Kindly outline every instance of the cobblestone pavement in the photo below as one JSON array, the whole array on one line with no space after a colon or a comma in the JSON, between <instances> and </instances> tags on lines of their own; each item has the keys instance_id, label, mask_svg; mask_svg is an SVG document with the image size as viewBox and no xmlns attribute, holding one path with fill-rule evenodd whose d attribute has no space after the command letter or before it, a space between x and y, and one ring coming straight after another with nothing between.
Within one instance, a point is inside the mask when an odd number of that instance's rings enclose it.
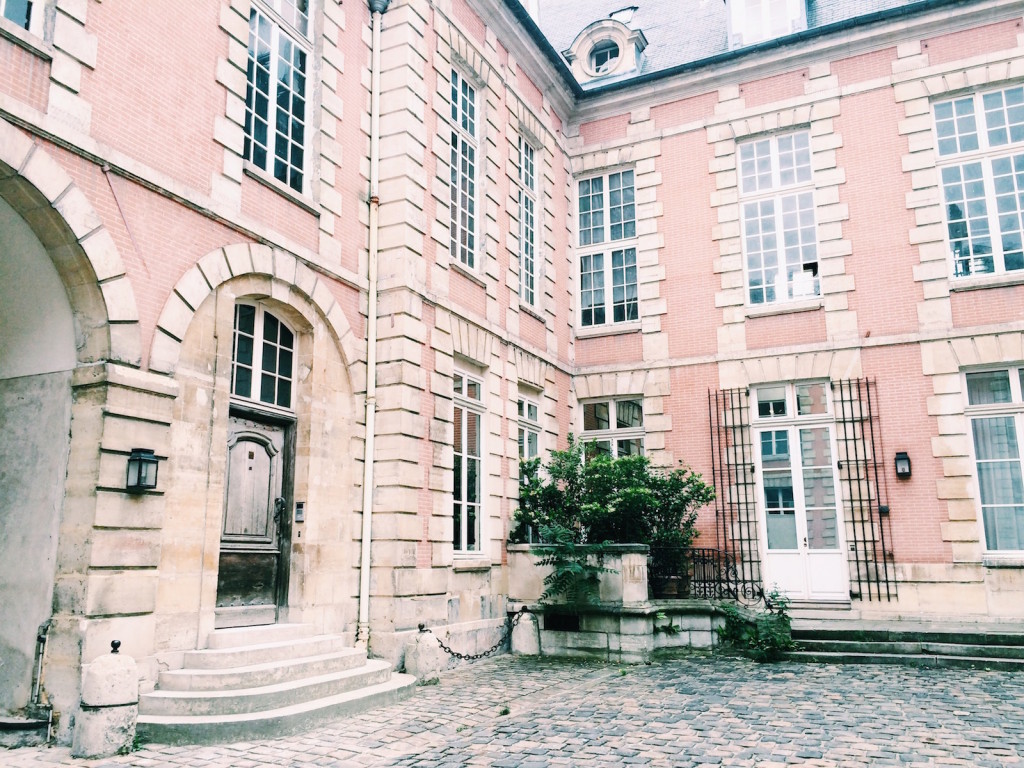
<instances>
[{"instance_id":1,"label":"cobblestone pavement","mask_svg":"<svg viewBox=\"0 0 1024 768\"><path fill-rule=\"evenodd\" d=\"M292 737L219 746L193 747L147 746L128 756L92 761L72 760L65 748L0 751L0 767L27 768L67 765L95 768L177 766L212 768L347 768L351 766L725 766L1024 766L1024 673L882 666L837 666L790 663L761 666L737 658L693 656L639 667L516 658L505 656L446 672L438 685L420 687L410 700Z\"/></svg>"}]
</instances>

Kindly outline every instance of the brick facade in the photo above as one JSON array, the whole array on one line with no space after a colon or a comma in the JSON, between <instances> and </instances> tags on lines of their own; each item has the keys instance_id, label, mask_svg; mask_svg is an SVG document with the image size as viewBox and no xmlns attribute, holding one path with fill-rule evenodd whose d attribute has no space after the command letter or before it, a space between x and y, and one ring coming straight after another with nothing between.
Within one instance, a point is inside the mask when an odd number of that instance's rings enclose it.
<instances>
[{"instance_id":1,"label":"brick facade","mask_svg":"<svg viewBox=\"0 0 1024 768\"><path fill-rule=\"evenodd\" d=\"M1024 556L995 558L986 550L963 371L1024 362L1023 285L1013 273L966 283L952 277L931 109L936 100L1024 82L1024 16L1009 0L970 2L955 16L927 10L740 55L645 82L585 94L556 67L506 3L490 0L394 0L382 18L376 406L369 637L370 652L398 663L419 622L447 630L453 644L469 651L490 647L506 617L508 533L518 491L517 400L525 394L539 403L542 454L583 429L580 401L627 396L643 399L645 452L659 465L683 461L712 477L708 392L776 383L870 378L877 389L879 493L886 493L897 598L878 601L855 595L840 607L858 614L1024 621ZM4 446L0 460L44 450L58 438L67 469L53 483L52 599L21 604L0 649L29 659L38 623L50 621L44 688L65 739L77 704L79 670L117 638L140 663L144 686L204 641L218 620L218 566L231 414L234 306L245 299L278 314L296 334L288 502L305 502L306 521L291 525L287 585L277 620L308 622L356 640L366 431L370 149L371 15L365 3L327 0L312 4L304 187L297 192L244 158L250 0L210 0L182 13L179 4L40 0L41 22L29 32L0 18L0 198L30 229L63 285L73 321L74 365L36 367L0 381L0 395L14 391L15 379L69 372L51 404L67 408L67 433ZM751 305L746 278L739 147L793 130L808 132L820 291L795 303ZM637 321L581 326L575 179L627 169L635 174ZM461 371L482 381L480 547L455 552L452 523L455 416L452 376ZM451 74L454 68L476 93L476 241L472 268L451 255ZM521 295L520 140L535 148L536 302ZM125 461L142 444L160 458L159 488L144 496L124 493ZM18 360L28 349L0 323L0 353ZM701 511L701 545L716 546L715 511ZM898 480L891 461L896 450L910 453L914 475ZM19 485L0 486L0 527ZM1 272L0 304L25 275ZM14 578L0 564L0 604ZM17 693L0 710L21 711L27 702ZM161 35L178 28L182 44Z\"/></svg>"}]
</instances>

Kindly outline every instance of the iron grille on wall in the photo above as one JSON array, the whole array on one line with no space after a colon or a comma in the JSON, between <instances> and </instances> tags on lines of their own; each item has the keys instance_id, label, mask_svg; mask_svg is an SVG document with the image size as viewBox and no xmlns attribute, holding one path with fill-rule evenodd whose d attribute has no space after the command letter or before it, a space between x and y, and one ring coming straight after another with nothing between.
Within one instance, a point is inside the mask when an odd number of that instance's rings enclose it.
<instances>
[{"instance_id":1,"label":"iron grille on wall","mask_svg":"<svg viewBox=\"0 0 1024 768\"><path fill-rule=\"evenodd\" d=\"M884 499L884 482L879 468L880 442L875 381L866 379L832 382L835 410L839 476L843 491L843 507L850 574L851 597L870 600L891 600L897 597L888 509ZM716 490L716 545L735 566L729 573L730 588L743 595L755 595L762 589L761 577L755 470L757 461L752 440L750 399L748 389L709 391L709 417L712 446L713 480Z\"/></svg>"},{"instance_id":2,"label":"iron grille on wall","mask_svg":"<svg viewBox=\"0 0 1024 768\"><path fill-rule=\"evenodd\" d=\"M843 506L850 571L851 596L869 600L891 600L896 598L896 590L889 509L885 497L885 487L879 464L881 450L877 408L877 390L875 381L864 378L832 382L832 388L836 414L836 438L840 479L843 490Z\"/></svg>"},{"instance_id":3,"label":"iron grille on wall","mask_svg":"<svg viewBox=\"0 0 1024 768\"><path fill-rule=\"evenodd\" d=\"M754 467L756 459L753 450L750 422L749 392L743 388L709 392L709 415L712 444L713 482L716 489L716 544L733 566L726 571L730 590L744 597L754 597L762 592Z\"/></svg>"}]
</instances>

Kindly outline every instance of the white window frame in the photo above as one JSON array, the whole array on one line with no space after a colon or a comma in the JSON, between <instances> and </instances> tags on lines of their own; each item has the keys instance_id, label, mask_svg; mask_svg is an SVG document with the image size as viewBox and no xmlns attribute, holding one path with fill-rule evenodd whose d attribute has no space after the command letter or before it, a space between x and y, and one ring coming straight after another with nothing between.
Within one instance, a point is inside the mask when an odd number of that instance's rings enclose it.
<instances>
[{"instance_id":1,"label":"white window frame","mask_svg":"<svg viewBox=\"0 0 1024 768\"><path fill-rule=\"evenodd\" d=\"M518 422L518 447L520 460L528 460L536 458L540 455L540 441L541 427L539 422L540 408L538 401L530 397L520 395L517 406Z\"/></svg>"},{"instance_id":2,"label":"white window frame","mask_svg":"<svg viewBox=\"0 0 1024 768\"><path fill-rule=\"evenodd\" d=\"M450 85L451 94L449 124L451 132L450 185L450 254L452 259L471 270L478 270L477 259L479 238L480 204L479 187L482 143L480 139L482 116L477 81L453 66L451 70Z\"/></svg>"},{"instance_id":3,"label":"white window frame","mask_svg":"<svg viewBox=\"0 0 1024 768\"><path fill-rule=\"evenodd\" d=\"M779 445L779 433L786 433L788 468L792 484L795 545L792 549L800 549L800 519L807 527L808 519L805 489L805 470L823 471L827 467L831 472L835 527L835 549L842 549L845 538L841 488L838 466L834 406L830 384L827 380L807 380L803 381L759 384L751 387L751 419L754 459L758 481L758 506L763 513L764 529L761 535L763 547L769 549L769 527L771 514L782 514L768 507L765 479L770 472L783 470L766 470L764 464L764 434L770 434L772 446ZM800 430L823 428L828 429L829 461L827 465L805 465L800 442ZM825 407L823 412L799 414L798 389L802 387L821 387ZM767 412L761 413L759 392L783 388L783 400L769 400ZM786 551L788 547L775 547L771 549ZM777 409L780 404L785 408L782 412Z\"/></svg>"},{"instance_id":4,"label":"white window frame","mask_svg":"<svg viewBox=\"0 0 1024 768\"><path fill-rule=\"evenodd\" d=\"M312 90L309 83L313 68L313 55L308 3L304 13L301 8L306 0L253 0L250 9L243 157L246 161L297 193L306 195L310 188L309 157L312 105L308 97ZM278 131L283 66L290 66L290 76L286 74L290 104L286 118L287 132ZM265 71L269 90L266 95L265 115L258 108L259 93L254 82L258 70ZM279 157L277 146L282 139L285 143L286 158ZM266 131L265 144L259 141L258 125L263 125ZM260 38L260 29L267 31L269 39ZM289 50L292 57L285 63L283 54ZM263 67L261 49L269 59ZM295 87L296 76L302 79ZM295 107L301 105L301 112Z\"/></svg>"},{"instance_id":5,"label":"white window frame","mask_svg":"<svg viewBox=\"0 0 1024 768\"><path fill-rule=\"evenodd\" d=\"M999 132L1000 126L994 124L996 114L1004 120L1015 118L1024 121L1024 86L1016 85L934 101L932 106L939 181L943 202L946 244L949 249L952 279L959 281L989 275L1024 275L1024 205L1017 203L1013 212L998 210L999 203L1024 195L1024 183L1020 175L1024 170L1024 122L1001 126L1006 132L1006 143L993 143L992 132ZM1003 192L997 192L996 164L1012 166L999 175ZM1005 109L986 111L986 103L1000 98ZM978 201L984 201L985 215L972 215L964 209L978 207ZM978 252L976 247L988 240L988 252ZM1006 235L1017 240L1016 247L1008 248ZM1003 227L1015 222L1015 231L1003 233ZM1014 265L1007 269L1006 258L1010 253ZM1005 110L1008 99L1021 100ZM960 219L950 220L955 207ZM959 130L972 125L974 130ZM988 258L992 268L987 270Z\"/></svg>"},{"instance_id":6,"label":"white window frame","mask_svg":"<svg viewBox=\"0 0 1024 768\"><path fill-rule=\"evenodd\" d=\"M277 314L259 302L239 301L235 305L232 341L231 398L266 409L281 412L292 412L295 396L298 337L293 327ZM238 327L242 308L253 309L253 334L249 334ZM268 315L278 326L277 341L269 341L264 338ZM251 355L248 362L239 359L239 351L243 337L251 340ZM249 393L240 392L239 369L246 369L249 373ZM266 347L276 347L273 370L264 368ZM268 376L272 382L274 390L270 401L263 400L263 387ZM281 391L282 382L287 385L287 394L282 403ZM287 366L288 373L280 373ZM286 341L290 336L290 346Z\"/></svg>"},{"instance_id":7,"label":"white window frame","mask_svg":"<svg viewBox=\"0 0 1024 768\"><path fill-rule=\"evenodd\" d=\"M1024 562L1024 533L1020 534L1017 548L1000 548L992 545L987 528L987 508L1000 506L1007 507L1024 507L1024 503L1018 504L985 504L980 469L983 463L999 461L1011 463L1015 460L1022 485L1016 493L1024 495L1024 451L1021 446L1024 435L1024 397L1022 391L1021 375L1024 365L993 366L962 371L965 411L969 427L969 439L971 451L972 471L981 540L987 557L996 560L1001 558ZM975 422L985 419L1007 419L1012 419L1016 439L1017 457L1010 456L998 459L980 460L977 439L974 429ZM970 402L969 380L975 375L1007 371L1011 401L977 405Z\"/></svg>"},{"instance_id":8,"label":"white window frame","mask_svg":"<svg viewBox=\"0 0 1024 768\"><path fill-rule=\"evenodd\" d=\"M806 29L806 0L727 0L729 15L729 40L730 48L749 46L788 35Z\"/></svg>"},{"instance_id":9,"label":"white window frame","mask_svg":"<svg viewBox=\"0 0 1024 768\"><path fill-rule=\"evenodd\" d=\"M631 454L631 452L622 452L621 443L639 441L639 455L645 455L645 433L642 395L636 395L586 399L580 403L580 439L584 446L584 454L588 459L598 455L607 455L613 458ZM607 406L607 422L610 426L605 429L587 429L586 413L588 408L602 405ZM627 403L632 405L639 404L640 412L639 426L618 426L620 405ZM587 447L596 445L607 442L607 450L602 451Z\"/></svg>"},{"instance_id":10,"label":"white window frame","mask_svg":"<svg viewBox=\"0 0 1024 768\"><path fill-rule=\"evenodd\" d=\"M635 172L633 168L622 168L596 175L576 179L577 266L579 271L577 318L581 329L609 327L639 323L638 234ZM617 191L619 202L613 203L613 193ZM611 221L617 211L621 221ZM600 190L595 192L595 182L600 182ZM595 197L599 200L599 208L595 208ZM616 320L617 309L621 316Z\"/></svg>"},{"instance_id":11,"label":"white window frame","mask_svg":"<svg viewBox=\"0 0 1024 768\"><path fill-rule=\"evenodd\" d=\"M744 260L745 303L751 307L782 306L789 302L820 299L821 293L813 166L809 129L804 129L744 140L736 145L742 249Z\"/></svg>"},{"instance_id":12,"label":"white window frame","mask_svg":"<svg viewBox=\"0 0 1024 768\"><path fill-rule=\"evenodd\" d=\"M485 479L484 460L485 455L484 440L485 425L484 382L482 378L462 370L456 370L453 375L454 424L453 439L453 550L454 556L478 556L483 553ZM469 423L474 417L477 421L477 456L467 456L466 440L469 434ZM470 483L470 460L477 461L477 499L474 503L466 498ZM471 506L475 512L474 521L471 526L469 513ZM475 538L475 546L468 546L471 531ZM455 439L458 434L463 435L461 444ZM472 394L474 387L477 395Z\"/></svg>"},{"instance_id":13,"label":"white window frame","mask_svg":"<svg viewBox=\"0 0 1024 768\"><path fill-rule=\"evenodd\" d=\"M519 247L520 263L520 301L531 307L537 307L538 259L539 199L537 167L538 150L524 136L519 135L519 211L520 233Z\"/></svg>"},{"instance_id":14,"label":"white window frame","mask_svg":"<svg viewBox=\"0 0 1024 768\"><path fill-rule=\"evenodd\" d=\"M43 10L44 0L27 0L27 25L8 17L7 13L12 11L15 4L15 0L0 0L0 17L31 34L41 38L43 34Z\"/></svg>"}]
</instances>

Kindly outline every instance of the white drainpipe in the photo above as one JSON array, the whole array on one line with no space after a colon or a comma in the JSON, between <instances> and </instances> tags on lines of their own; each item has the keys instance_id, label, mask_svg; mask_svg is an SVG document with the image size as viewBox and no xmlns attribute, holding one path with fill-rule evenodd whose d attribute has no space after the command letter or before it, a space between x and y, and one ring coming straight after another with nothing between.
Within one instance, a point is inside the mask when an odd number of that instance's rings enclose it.
<instances>
[{"instance_id":1,"label":"white drainpipe","mask_svg":"<svg viewBox=\"0 0 1024 768\"><path fill-rule=\"evenodd\" d=\"M378 224L379 200L379 141L380 54L382 17L391 0L369 0L372 23L370 131L368 267L367 356L366 363L365 426L361 550L358 623L356 639L357 646L366 649L369 643L369 607L374 471L376 393L377 292Z\"/></svg>"}]
</instances>

